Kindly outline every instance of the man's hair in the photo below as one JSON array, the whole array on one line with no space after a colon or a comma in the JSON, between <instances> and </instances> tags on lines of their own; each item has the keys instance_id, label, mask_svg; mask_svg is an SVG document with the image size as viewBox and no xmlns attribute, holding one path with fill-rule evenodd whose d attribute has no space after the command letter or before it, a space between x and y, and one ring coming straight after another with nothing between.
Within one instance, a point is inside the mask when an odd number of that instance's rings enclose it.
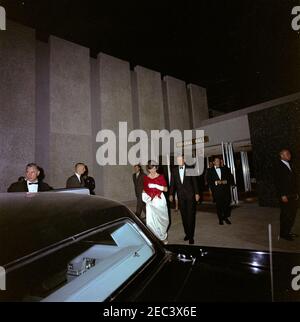
<instances>
[{"instance_id":1,"label":"man's hair","mask_svg":"<svg viewBox=\"0 0 300 322\"><path fill-rule=\"evenodd\" d=\"M35 167L39 172L39 168L37 164L35 163L30 163L26 165L26 170L29 168Z\"/></svg>"},{"instance_id":2,"label":"man's hair","mask_svg":"<svg viewBox=\"0 0 300 322\"><path fill-rule=\"evenodd\" d=\"M85 164L81 162L77 163L75 165L75 170L77 170L77 167L81 165L84 166L85 166Z\"/></svg>"},{"instance_id":3,"label":"man's hair","mask_svg":"<svg viewBox=\"0 0 300 322\"><path fill-rule=\"evenodd\" d=\"M219 159L221 162L222 158L219 156L214 156L213 158L213 162L217 159Z\"/></svg>"},{"instance_id":4,"label":"man's hair","mask_svg":"<svg viewBox=\"0 0 300 322\"><path fill-rule=\"evenodd\" d=\"M281 150L280 148L279 155L280 157L281 155L284 151L287 151L291 153L290 149L286 148L282 148Z\"/></svg>"}]
</instances>

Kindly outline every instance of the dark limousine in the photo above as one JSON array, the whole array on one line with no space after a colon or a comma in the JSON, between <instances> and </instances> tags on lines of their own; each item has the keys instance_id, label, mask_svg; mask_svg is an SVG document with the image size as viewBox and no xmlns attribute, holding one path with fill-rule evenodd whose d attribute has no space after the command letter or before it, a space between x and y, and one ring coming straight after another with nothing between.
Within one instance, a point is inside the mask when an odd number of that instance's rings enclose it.
<instances>
[{"instance_id":1,"label":"dark limousine","mask_svg":"<svg viewBox=\"0 0 300 322\"><path fill-rule=\"evenodd\" d=\"M152 301L187 302L220 301L296 301L300 299L300 280L296 266L300 266L300 254L290 253L272 253L248 250L179 245L163 245L125 205L104 198L77 194L48 192L33 194L26 193L0 194L0 265L2 270L0 300L5 301L42 301L46 302L93 301L133 301L141 302Z\"/></svg>"}]
</instances>

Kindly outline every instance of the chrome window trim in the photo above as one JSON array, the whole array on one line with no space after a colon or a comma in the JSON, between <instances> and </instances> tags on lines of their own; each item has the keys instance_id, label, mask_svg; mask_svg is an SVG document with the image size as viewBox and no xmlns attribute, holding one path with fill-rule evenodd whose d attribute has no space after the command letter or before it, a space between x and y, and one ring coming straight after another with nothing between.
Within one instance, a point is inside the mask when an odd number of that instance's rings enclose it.
<instances>
[{"instance_id":1,"label":"chrome window trim","mask_svg":"<svg viewBox=\"0 0 300 322\"><path fill-rule=\"evenodd\" d=\"M110 227L116 226L118 224L123 222L128 223L138 232L149 246L153 249L154 253L153 257L156 253L156 249L154 245L144 233L133 220L129 217L123 217L116 220L95 227L81 233L75 235L64 240L58 242L52 245L48 246L30 254L13 261L9 263L4 265L5 270L6 268L6 273L9 273L19 268L27 265L37 260L53 253L59 250L69 246L85 238L94 234L102 231Z\"/></svg>"}]
</instances>

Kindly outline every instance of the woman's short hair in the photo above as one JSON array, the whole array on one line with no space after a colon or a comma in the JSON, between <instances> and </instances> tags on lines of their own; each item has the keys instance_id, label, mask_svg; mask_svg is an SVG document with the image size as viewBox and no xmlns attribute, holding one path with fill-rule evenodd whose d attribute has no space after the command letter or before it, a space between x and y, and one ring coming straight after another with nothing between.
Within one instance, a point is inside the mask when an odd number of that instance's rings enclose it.
<instances>
[{"instance_id":1,"label":"woman's short hair","mask_svg":"<svg viewBox=\"0 0 300 322\"><path fill-rule=\"evenodd\" d=\"M153 160L149 160L146 167L148 171L149 170L150 170L154 168L157 170L158 168L158 164L157 162Z\"/></svg>"}]
</instances>

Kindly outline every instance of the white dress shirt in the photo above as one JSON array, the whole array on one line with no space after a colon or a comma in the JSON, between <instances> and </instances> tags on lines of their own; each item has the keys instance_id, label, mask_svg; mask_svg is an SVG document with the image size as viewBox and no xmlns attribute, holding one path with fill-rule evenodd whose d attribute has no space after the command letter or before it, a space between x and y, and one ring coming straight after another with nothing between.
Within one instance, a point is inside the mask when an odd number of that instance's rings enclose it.
<instances>
[{"instance_id":1,"label":"white dress shirt","mask_svg":"<svg viewBox=\"0 0 300 322\"><path fill-rule=\"evenodd\" d=\"M284 160L280 160L290 169L288 170L292 171L291 167L289 163L290 162L288 162Z\"/></svg>"},{"instance_id":2,"label":"white dress shirt","mask_svg":"<svg viewBox=\"0 0 300 322\"><path fill-rule=\"evenodd\" d=\"M80 183L81 183L81 176L77 173L74 174L77 176L77 177Z\"/></svg>"},{"instance_id":3,"label":"white dress shirt","mask_svg":"<svg viewBox=\"0 0 300 322\"><path fill-rule=\"evenodd\" d=\"M28 192L33 193L37 193L38 191L38 182L34 182L32 183L27 180L26 182L27 184Z\"/></svg>"},{"instance_id":4,"label":"white dress shirt","mask_svg":"<svg viewBox=\"0 0 300 322\"><path fill-rule=\"evenodd\" d=\"M221 180L221 168L219 168L215 167L215 169L220 180Z\"/></svg>"},{"instance_id":5,"label":"white dress shirt","mask_svg":"<svg viewBox=\"0 0 300 322\"><path fill-rule=\"evenodd\" d=\"M185 165L183 166L179 166L179 173L181 182L183 185L185 170Z\"/></svg>"}]
</instances>

